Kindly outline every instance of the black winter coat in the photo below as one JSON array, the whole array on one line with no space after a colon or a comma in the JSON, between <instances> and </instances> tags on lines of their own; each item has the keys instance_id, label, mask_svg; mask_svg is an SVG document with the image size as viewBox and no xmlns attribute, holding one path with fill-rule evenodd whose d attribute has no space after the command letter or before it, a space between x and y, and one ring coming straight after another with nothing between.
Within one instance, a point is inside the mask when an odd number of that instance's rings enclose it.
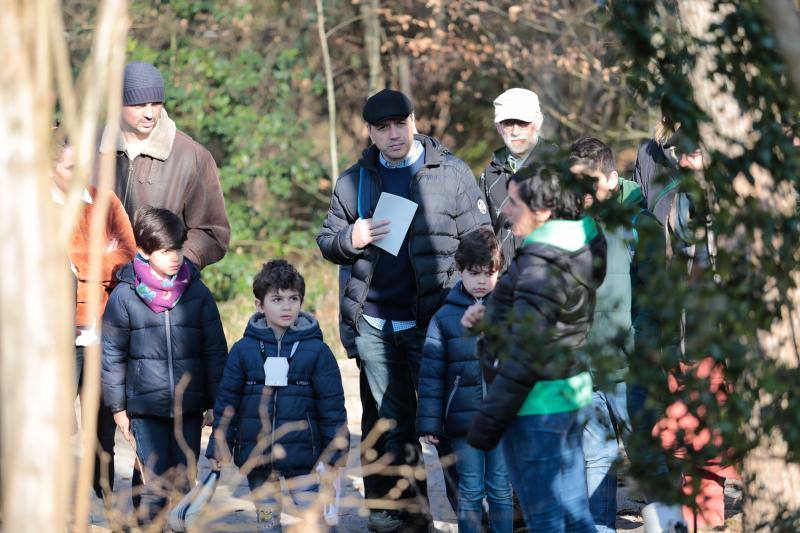
<instances>
[{"instance_id":1,"label":"black winter coat","mask_svg":"<svg viewBox=\"0 0 800 533\"><path fill-rule=\"evenodd\" d=\"M417 415L417 430L420 435L432 434L440 436L459 437L467 433L472 418L479 409L485 387L477 354L477 337L469 331L465 331L459 322L467 308L476 302L475 298L466 292L460 280L449 293L445 304L433 317L428 327L420 370Z\"/></svg>"},{"instance_id":2,"label":"black winter coat","mask_svg":"<svg viewBox=\"0 0 800 533\"><path fill-rule=\"evenodd\" d=\"M324 342L318 322L311 314L301 313L296 323L278 341L261 312L250 317L243 338L232 347L221 383L215 408L214 437L209 442L206 455L220 459L224 457L217 441L217 430L220 426L227 427L226 444L233 452L235 464L241 467L252 457L253 465L269 474L274 470L286 477L309 474L325 451L328 464L334 464L342 454L341 450L326 450L338 434L344 437L342 441L345 452L349 445L343 387L338 365L330 349ZM264 367L266 357L289 357L288 385L284 387L266 387ZM273 444L279 444L285 453L276 452L272 454ZM289 431L273 441L273 434ZM232 409L233 418L225 412L226 408ZM261 421L265 415L266 427ZM261 446L255 450L261 438Z\"/></svg>"},{"instance_id":3,"label":"black winter coat","mask_svg":"<svg viewBox=\"0 0 800 533\"><path fill-rule=\"evenodd\" d=\"M120 281L111 294L103 316L102 361L102 379L104 400L114 413L126 409L129 416L149 416L174 417L175 411L176 387L185 375L190 379L182 395L180 407L184 415L200 413L213 407L227 354L227 346L217 306L209 290L202 282L198 271L190 262L191 280L174 309L159 313L153 312L136 293L133 264L129 263L116 274Z\"/></svg>"},{"instance_id":4,"label":"black winter coat","mask_svg":"<svg viewBox=\"0 0 800 533\"><path fill-rule=\"evenodd\" d=\"M508 268L522 242L521 238L515 238L507 224L506 217L501 211L508 198L507 187L508 180L514 173L508 163L509 150L504 147L493 153L493 157L484 170L480 178L480 188L486 201L495 234L501 244L504 260L503 272ZM540 138L533 150L522 164L521 168L557 152L557 146L544 139Z\"/></svg>"},{"instance_id":5,"label":"black winter coat","mask_svg":"<svg viewBox=\"0 0 800 533\"><path fill-rule=\"evenodd\" d=\"M416 278L417 293L413 312L419 325L426 325L445 299L448 291L456 282L454 255L461 237L477 227L490 224L487 207L470 168L435 139L424 135L415 135L425 146L424 167L412 178L410 199L419 205L409 231L410 258ZM370 283L381 250L371 245L359 250L352 246L353 223L359 218L371 218L381 193L381 182L377 172L380 151L373 145L364 151L358 163L350 168L338 179L331 200L330 208L316 241L325 259L340 265L352 265L352 271L346 283L342 300L342 319L355 329L362 314Z\"/></svg>"},{"instance_id":6,"label":"black winter coat","mask_svg":"<svg viewBox=\"0 0 800 533\"><path fill-rule=\"evenodd\" d=\"M532 242L526 239L516 258L498 283L487 305L485 324L496 325L487 329L488 351L499 358L499 368L477 415L473 419L468 438L471 445L480 449L493 449L507 427L514 419L537 381L564 379L588 370L587 361L582 361L578 349L583 346L592 322L596 291L605 278L606 260L606 242L601 230L593 219L586 217L578 221L549 221L537 231L538 235L549 237Z\"/></svg>"}]
</instances>

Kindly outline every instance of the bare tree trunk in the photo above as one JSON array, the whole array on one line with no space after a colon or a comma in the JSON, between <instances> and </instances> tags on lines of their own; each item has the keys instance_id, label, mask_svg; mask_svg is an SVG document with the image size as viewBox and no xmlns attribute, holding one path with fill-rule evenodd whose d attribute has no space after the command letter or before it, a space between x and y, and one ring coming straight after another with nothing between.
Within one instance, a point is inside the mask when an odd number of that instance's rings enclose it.
<instances>
[{"instance_id":1,"label":"bare tree trunk","mask_svg":"<svg viewBox=\"0 0 800 533\"><path fill-rule=\"evenodd\" d=\"M50 197L50 142L53 107L52 74L48 35L48 18L55 7L47 0L6 3L0 22L0 53L5 63L0 76L0 135L4 140L0 146L0 251L3 273L0 279L0 322L4 325L0 343L0 417L3 421L0 439L2 443L3 527L5 531L30 532L65 530L71 470L69 436L73 415L74 362L70 347L73 340L69 271L67 265L65 242L55 240L59 222Z\"/></svg>"},{"instance_id":2,"label":"bare tree trunk","mask_svg":"<svg viewBox=\"0 0 800 533\"><path fill-rule=\"evenodd\" d=\"M409 57L405 53L401 53L397 58L398 75L400 90L405 94L413 101L413 97L411 81L411 67Z\"/></svg>"},{"instance_id":3,"label":"bare tree trunk","mask_svg":"<svg viewBox=\"0 0 800 533\"><path fill-rule=\"evenodd\" d=\"M771 525L783 510L796 511L800 509L800 468L788 460L788 448L780 432L776 431L762 439L761 444L746 456L743 466L745 482L744 513L744 531L758 531L760 524ZM741 148L730 141L736 141L746 145L751 141L753 118L751 114L742 110L728 88L731 80L712 74L716 70L715 56L718 51L712 45L696 49L697 61L690 78L698 105L709 114L712 123L700 124L701 141L705 146L732 157L740 156ZM760 332L758 350L767 357L791 367L797 367L797 347L794 332L798 331L797 310L800 303L800 293L795 289L787 296L794 309L794 317L786 307L780 321L776 321L769 332ZM763 208L790 215L794 207L794 191L776 190L768 169L754 165L750 170L755 182L751 188L743 177L734 177L733 184L739 194L756 196ZM712 0L678 0L678 6L682 25L691 36L698 40L708 41L710 37L710 26L722 20L736 5L729 4L714 12ZM755 414L746 431L757 429L760 423L758 418L759 406L754 407ZM759 244L753 242L751 254L757 257ZM762 398L765 404L771 402L771 398Z\"/></svg>"},{"instance_id":4,"label":"bare tree trunk","mask_svg":"<svg viewBox=\"0 0 800 533\"><path fill-rule=\"evenodd\" d=\"M92 165L99 113L107 91L109 64L116 69L116 84L107 111L115 124L118 120L124 59L126 3L122 0L107 0L99 11L104 14L98 27L88 75L84 79L80 113L72 80L58 1L40 0L10 4L1 20L0 51L9 59L1 84L0 134L6 139L0 150L0 233L0 260L4 263L0 286L0 320L4 329L0 341L0 407L2 455L3 528L8 531L53 531L66 529L72 479L72 456L69 436L74 418L75 373L74 360L74 290L67 255L67 243L81 202L80 197ZM54 209L50 191L54 89L54 72L65 122L76 153L75 176L63 209ZM88 491L91 483L99 384L99 351L96 347L87 361L89 404L84 423L83 453L88 466L79 477L75 531L85 531L88 524ZM99 238L104 220L93 220L92 237L95 250L90 252L94 280L99 278ZM94 315L100 306L95 294Z\"/></svg>"},{"instance_id":5,"label":"bare tree trunk","mask_svg":"<svg viewBox=\"0 0 800 533\"><path fill-rule=\"evenodd\" d=\"M359 8L362 16L362 21L364 29L364 42L368 68L369 68L369 96L385 88L385 82L381 60L381 35L380 18L378 14L379 6L379 0L369 0L361 3Z\"/></svg>"},{"instance_id":6,"label":"bare tree trunk","mask_svg":"<svg viewBox=\"0 0 800 533\"><path fill-rule=\"evenodd\" d=\"M798 95L800 95L800 38L800 14L793 0L763 0L763 7L773 27L777 43L787 65L790 78Z\"/></svg>"},{"instance_id":7,"label":"bare tree trunk","mask_svg":"<svg viewBox=\"0 0 800 533\"><path fill-rule=\"evenodd\" d=\"M325 28L325 18L322 0L316 0L316 4L318 23L318 30L322 53L325 73L329 123L329 135L331 166L331 178L332 184L335 184L339 174L338 165L338 153L336 131L336 109L335 92L332 68Z\"/></svg>"}]
</instances>

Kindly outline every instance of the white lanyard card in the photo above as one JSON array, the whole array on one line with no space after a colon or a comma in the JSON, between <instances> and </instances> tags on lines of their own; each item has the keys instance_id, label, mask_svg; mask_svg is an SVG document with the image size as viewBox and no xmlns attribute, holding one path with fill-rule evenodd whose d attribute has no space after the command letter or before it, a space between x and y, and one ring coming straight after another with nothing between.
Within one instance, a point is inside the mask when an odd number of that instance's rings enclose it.
<instances>
[{"instance_id":1,"label":"white lanyard card","mask_svg":"<svg viewBox=\"0 0 800 533\"><path fill-rule=\"evenodd\" d=\"M268 357L264 363L265 381L265 386L278 387L288 386L288 378L289 362L287 358L281 357Z\"/></svg>"},{"instance_id":2,"label":"white lanyard card","mask_svg":"<svg viewBox=\"0 0 800 533\"><path fill-rule=\"evenodd\" d=\"M295 342L292 347L289 358L285 358L278 355L277 357L265 357L265 362L263 367L265 375L265 385L272 387L283 387L288 385L288 381L289 361L294 354L300 342ZM262 355L266 356L266 352L262 341L261 345Z\"/></svg>"}]
</instances>

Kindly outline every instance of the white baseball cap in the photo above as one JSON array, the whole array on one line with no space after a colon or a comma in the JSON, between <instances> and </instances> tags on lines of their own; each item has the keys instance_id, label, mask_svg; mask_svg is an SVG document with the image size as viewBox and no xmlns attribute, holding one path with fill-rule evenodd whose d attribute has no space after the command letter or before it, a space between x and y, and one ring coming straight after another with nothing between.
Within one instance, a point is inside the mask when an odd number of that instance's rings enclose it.
<instances>
[{"instance_id":1,"label":"white baseball cap","mask_svg":"<svg viewBox=\"0 0 800 533\"><path fill-rule=\"evenodd\" d=\"M518 120L526 122L532 122L538 130L541 126L543 121L543 115L540 108L538 95L532 91L522 88L511 88L504 92L494 100L495 114L494 122L499 123L505 120Z\"/></svg>"}]
</instances>

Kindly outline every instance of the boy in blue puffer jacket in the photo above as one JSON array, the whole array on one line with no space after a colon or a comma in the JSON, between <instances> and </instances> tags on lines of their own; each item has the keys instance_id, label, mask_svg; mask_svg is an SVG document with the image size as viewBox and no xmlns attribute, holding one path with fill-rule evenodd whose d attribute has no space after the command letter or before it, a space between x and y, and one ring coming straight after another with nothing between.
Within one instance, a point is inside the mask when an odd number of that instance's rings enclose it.
<instances>
[{"instance_id":1,"label":"boy in blue puffer jacket","mask_svg":"<svg viewBox=\"0 0 800 533\"><path fill-rule=\"evenodd\" d=\"M445 303L436 313L430 323L424 347L419 380L419 393L417 417L417 430L429 444L436 444L443 435L451 438L457 461L458 481L458 531L468 533L481 531L482 500L488 498L490 528L493 533L508 533L512 532L513 512L511 486L502 453L499 448L486 452L472 448L465 442L472 416L478 411L487 386L482 378L477 352L477 337L461 326L461 318L468 307L477 302L482 302L493 290L503 263L502 251L493 231L488 228L479 228L468 234L461 240L454 260L462 278L450 291Z\"/></svg>"},{"instance_id":2,"label":"boy in blue puffer jacket","mask_svg":"<svg viewBox=\"0 0 800 533\"><path fill-rule=\"evenodd\" d=\"M169 210L144 206L135 213L133 229L138 253L132 262L121 268L117 275L120 282L112 292L103 316L102 339L102 382L104 401L126 440L135 442L138 457L148 472L146 485L137 469L133 478L133 501L140 522L150 522L156 519L167 504L166 493L171 491L186 492L190 487L189 472L195 468L189 464L199 456L202 426L211 424L211 412L227 355L227 346L217 306L209 290L200 279L198 269L182 255L187 231L181 219Z\"/></svg>"},{"instance_id":3,"label":"boy in blue puffer jacket","mask_svg":"<svg viewBox=\"0 0 800 533\"><path fill-rule=\"evenodd\" d=\"M256 508L260 530L280 531L280 477L293 480L288 483L295 505L301 509L309 506L317 496L318 484L314 469L320 459L334 466L349 445L343 387L338 365L330 349L324 342L318 322L311 314L301 311L305 290L304 278L286 260L273 260L264 265L252 284L257 312L249 319L243 338L233 346L221 381L215 409L214 433L206 452L214 470L219 470L221 461L228 458L232 448L234 462L246 474Z\"/></svg>"}]
</instances>

